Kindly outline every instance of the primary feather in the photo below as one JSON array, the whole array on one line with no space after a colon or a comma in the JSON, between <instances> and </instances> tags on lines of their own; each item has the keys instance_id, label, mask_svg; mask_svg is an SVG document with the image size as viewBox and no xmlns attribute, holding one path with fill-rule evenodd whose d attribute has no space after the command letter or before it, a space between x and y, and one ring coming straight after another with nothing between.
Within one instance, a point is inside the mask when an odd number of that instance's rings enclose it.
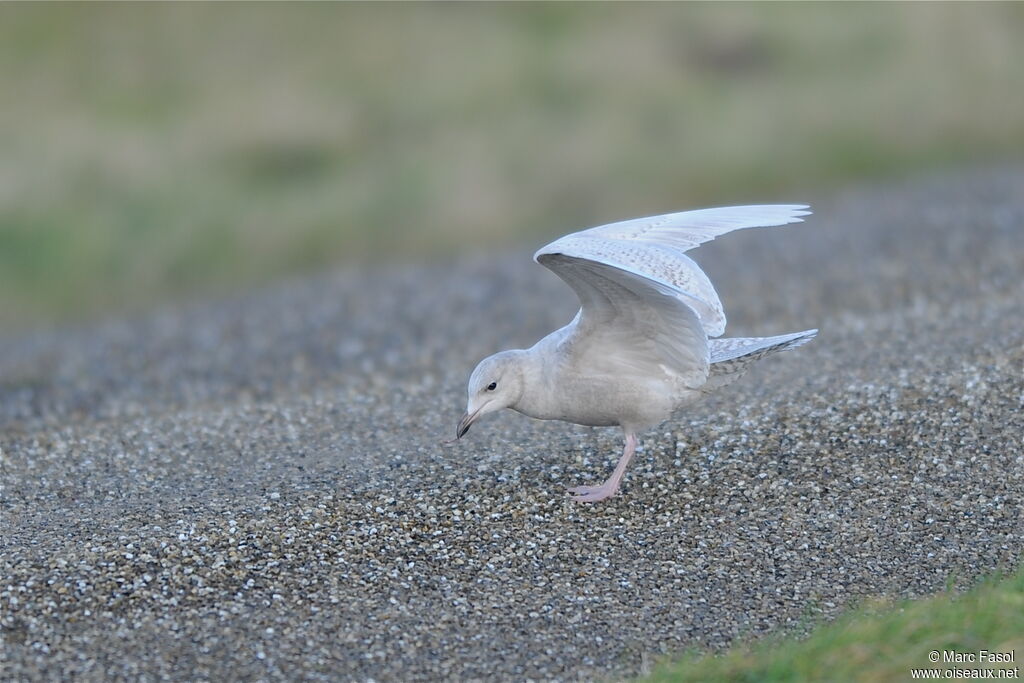
<instances>
[{"instance_id":1,"label":"primary feather","mask_svg":"<svg viewBox=\"0 0 1024 683\"><path fill-rule=\"evenodd\" d=\"M800 332L770 337L754 338L729 338L709 340L710 365L708 378L701 388L702 392L709 393L730 384L741 376L751 364L771 354L800 346L808 342L816 336L818 330L814 329Z\"/></svg>"}]
</instances>

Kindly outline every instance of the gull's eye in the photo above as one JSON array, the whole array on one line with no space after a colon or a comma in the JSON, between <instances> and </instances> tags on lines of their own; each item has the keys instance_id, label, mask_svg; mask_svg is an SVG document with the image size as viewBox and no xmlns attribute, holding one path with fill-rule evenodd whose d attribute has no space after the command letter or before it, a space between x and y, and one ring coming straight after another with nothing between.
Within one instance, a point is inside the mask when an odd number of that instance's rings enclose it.
<instances>
[{"instance_id":1,"label":"gull's eye","mask_svg":"<svg viewBox=\"0 0 1024 683\"><path fill-rule=\"evenodd\" d=\"M493 391L495 390L497 386L497 382L493 382L488 385L486 389L489 391Z\"/></svg>"}]
</instances>

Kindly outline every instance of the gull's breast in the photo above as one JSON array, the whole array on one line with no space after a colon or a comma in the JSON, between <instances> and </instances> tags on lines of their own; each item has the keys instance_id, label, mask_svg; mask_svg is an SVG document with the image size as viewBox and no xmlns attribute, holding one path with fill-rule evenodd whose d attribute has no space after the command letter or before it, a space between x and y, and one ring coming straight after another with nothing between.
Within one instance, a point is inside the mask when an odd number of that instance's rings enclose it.
<instances>
[{"instance_id":1,"label":"gull's breast","mask_svg":"<svg viewBox=\"0 0 1024 683\"><path fill-rule=\"evenodd\" d=\"M555 419L588 426L606 426L627 425L638 427L653 426L668 419L678 405L678 387L671 377L657 378L622 375L587 375L560 373L538 387L539 391L527 393L517 411L539 419Z\"/></svg>"}]
</instances>

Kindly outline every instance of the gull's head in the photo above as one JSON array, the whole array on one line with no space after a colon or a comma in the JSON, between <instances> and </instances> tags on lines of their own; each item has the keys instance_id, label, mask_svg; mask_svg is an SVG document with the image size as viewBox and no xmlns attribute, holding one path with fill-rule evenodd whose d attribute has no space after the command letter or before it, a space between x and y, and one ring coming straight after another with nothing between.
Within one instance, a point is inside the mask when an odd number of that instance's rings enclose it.
<instances>
[{"instance_id":1,"label":"gull's head","mask_svg":"<svg viewBox=\"0 0 1024 683\"><path fill-rule=\"evenodd\" d=\"M457 429L457 438L461 438L477 420L485 414L516 405L523 394L522 351L504 351L482 360L471 375L468 385L468 397L466 413L459 422Z\"/></svg>"}]
</instances>

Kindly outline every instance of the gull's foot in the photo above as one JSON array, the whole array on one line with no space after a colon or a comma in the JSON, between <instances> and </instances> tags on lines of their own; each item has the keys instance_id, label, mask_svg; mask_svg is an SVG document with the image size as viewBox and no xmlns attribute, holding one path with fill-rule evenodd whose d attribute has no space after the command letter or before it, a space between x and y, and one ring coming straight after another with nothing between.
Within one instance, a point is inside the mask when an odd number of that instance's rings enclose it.
<instances>
[{"instance_id":1,"label":"gull's foot","mask_svg":"<svg viewBox=\"0 0 1024 683\"><path fill-rule=\"evenodd\" d=\"M618 489L618 486L610 486L607 483L599 486L579 486L568 489L569 493L574 494L571 499L576 502L599 502L614 496Z\"/></svg>"}]
</instances>

